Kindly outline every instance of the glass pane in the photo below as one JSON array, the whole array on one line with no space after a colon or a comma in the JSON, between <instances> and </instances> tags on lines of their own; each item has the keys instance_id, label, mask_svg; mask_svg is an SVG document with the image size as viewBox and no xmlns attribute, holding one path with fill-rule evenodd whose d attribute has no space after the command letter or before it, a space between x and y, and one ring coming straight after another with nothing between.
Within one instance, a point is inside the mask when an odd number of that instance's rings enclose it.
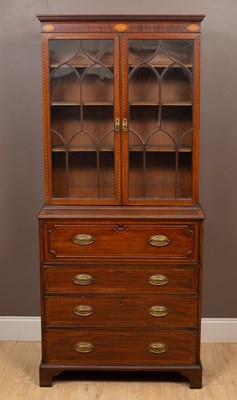
<instances>
[{"instance_id":1,"label":"glass pane","mask_svg":"<svg viewBox=\"0 0 237 400\"><path fill-rule=\"evenodd\" d=\"M159 100L159 86L158 77L155 70L142 66L142 67L135 69L130 76L129 87L129 97L131 105L136 105L143 102L153 102L157 104Z\"/></svg>"},{"instance_id":2,"label":"glass pane","mask_svg":"<svg viewBox=\"0 0 237 400\"><path fill-rule=\"evenodd\" d=\"M146 155L145 181L145 198L171 198L175 197L175 152L147 152Z\"/></svg>"},{"instance_id":3,"label":"glass pane","mask_svg":"<svg viewBox=\"0 0 237 400\"><path fill-rule=\"evenodd\" d=\"M193 40L142 40L128 40L128 58L129 62L128 69L129 141L129 198L134 199L138 198L149 199L167 199L192 198L192 153L193 119L192 115L193 95Z\"/></svg>"},{"instance_id":4,"label":"glass pane","mask_svg":"<svg viewBox=\"0 0 237 400\"><path fill-rule=\"evenodd\" d=\"M60 151L61 149L59 151L55 152L53 152L52 157L52 166L53 164L52 173L53 195L53 197L65 197L67 192L66 175L66 155L65 151Z\"/></svg>"},{"instance_id":5,"label":"glass pane","mask_svg":"<svg viewBox=\"0 0 237 400\"><path fill-rule=\"evenodd\" d=\"M87 69L83 76L82 91L82 97L85 103L101 102L102 103L109 104L113 102L113 75L111 70L105 68L99 65L91 67Z\"/></svg>"},{"instance_id":6,"label":"glass pane","mask_svg":"<svg viewBox=\"0 0 237 400\"><path fill-rule=\"evenodd\" d=\"M179 152L178 157L178 166L177 187L177 197L180 198L189 198L191 197L192 189L192 181L190 173L190 169L192 168L192 161L191 152Z\"/></svg>"},{"instance_id":7,"label":"glass pane","mask_svg":"<svg viewBox=\"0 0 237 400\"><path fill-rule=\"evenodd\" d=\"M53 191L53 197L86 199L115 198L114 157L114 45L113 40L93 40L49 40L50 56L50 80L51 102L51 128Z\"/></svg>"},{"instance_id":8,"label":"glass pane","mask_svg":"<svg viewBox=\"0 0 237 400\"><path fill-rule=\"evenodd\" d=\"M145 177L143 174L143 154L141 151L135 152L137 151L132 151L130 152L129 153L129 193L131 198L143 198L144 196L144 191L145 183L144 181Z\"/></svg>"},{"instance_id":9,"label":"glass pane","mask_svg":"<svg viewBox=\"0 0 237 400\"><path fill-rule=\"evenodd\" d=\"M75 198L97 198L98 196L97 174L96 163L96 151L86 152L75 152L69 151L69 163L68 167L69 171L68 182L68 197Z\"/></svg>"}]
</instances>

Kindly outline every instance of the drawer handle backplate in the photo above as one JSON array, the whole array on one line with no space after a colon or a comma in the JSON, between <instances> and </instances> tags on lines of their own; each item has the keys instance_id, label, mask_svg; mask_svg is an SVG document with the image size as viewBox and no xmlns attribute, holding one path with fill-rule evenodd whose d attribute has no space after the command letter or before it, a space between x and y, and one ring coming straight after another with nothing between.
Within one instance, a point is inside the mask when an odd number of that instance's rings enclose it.
<instances>
[{"instance_id":1,"label":"drawer handle backplate","mask_svg":"<svg viewBox=\"0 0 237 400\"><path fill-rule=\"evenodd\" d=\"M148 238L148 243L152 245L152 246L161 247L169 245L170 241L170 240L167 236L163 235L153 235Z\"/></svg>"},{"instance_id":2,"label":"drawer handle backplate","mask_svg":"<svg viewBox=\"0 0 237 400\"><path fill-rule=\"evenodd\" d=\"M151 353L159 354L164 353L168 350L168 346L164 343L160 342L153 342L152 344L151 342L147 348Z\"/></svg>"},{"instance_id":3,"label":"drawer handle backplate","mask_svg":"<svg viewBox=\"0 0 237 400\"><path fill-rule=\"evenodd\" d=\"M85 233L78 233L80 234L76 234L72 239L73 242L78 245L84 246L89 245L95 242L95 237L93 235Z\"/></svg>"},{"instance_id":4,"label":"drawer handle backplate","mask_svg":"<svg viewBox=\"0 0 237 400\"><path fill-rule=\"evenodd\" d=\"M80 353L88 353L94 350L94 348L95 348L93 344L89 342L79 342L74 345L74 350Z\"/></svg>"},{"instance_id":5,"label":"drawer handle backplate","mask_svg":"<svg viewBox=\"0 0 237 400\"><path fill-rule=\"evenodd\" d=\"M154 274L156 275L152 275L148 278L148 282L152 285L160 286L165 285L169 282L169 280L167 276L162 274Z\"/></svg>"},{"instance_id":6,"label":"drawer handle backplate","mask_svg":"<svg viewBox=\"0 0 237 400\"><path fill-rule=\"evenodd\" d=\"M91 285L89 284L93 283L94 279L91 275L87 274L79 274L75 276L74 275L73 279L72 279L75 284L84 286L85 285Z\"/></svg>"},{"instance_id":7,"label":"drawer handle backplate","mask_svg":"<svg viewBox=\"0 0 237 400\"><path fill-rule=\"evenodd\" d=\"M73 310L74 314L75 314L79 316L88 316L94 313L94 309L91 306L87 305L80 305L76 306Z\"/></svg>"},{"instance_id":8,"label":"drawer handle backplate","mask_svg":"<svg viewBox=\"0 0 237 400\"><path fill-rule=\"evenodd\" d=\"M155 305L151 307L148 311L148 312L151 316L158 317L162 317L166 316L169 312L169 310L166 306L162 305Z\"/></svg>"}]
</instances>

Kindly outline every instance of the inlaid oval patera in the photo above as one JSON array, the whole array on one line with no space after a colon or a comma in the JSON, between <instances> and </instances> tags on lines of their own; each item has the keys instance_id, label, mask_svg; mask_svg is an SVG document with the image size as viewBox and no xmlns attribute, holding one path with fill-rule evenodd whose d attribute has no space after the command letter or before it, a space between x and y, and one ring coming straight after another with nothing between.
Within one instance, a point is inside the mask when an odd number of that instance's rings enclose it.
<instances>
[{"instance_id":1,"label":"inlaid oval patera","mask_svg":"<svg viewBox=\"0 0 237 400\"><path fill-rule=\"evenodd\" d=\"M54 25L50 24L45 24L47 25L43 25L42 29L46 32L50 32L54 31L55 28Z\"/></svg>"},{"instance_id":2,"label":"inlaid oval patera","mask_svg":"<svg viewBox=\"0 0 237 400\"><path fill-rule=\"evenodd\" d=\"M200 27L199 29L199 25L195 24L192 24L188 25L187 29L192 32L196 32L199 31Z\"/></svg>"},{"instance_id":3,"label":"inlaid oval patera","mask_svg":"<svg viewBox=\"0 0 237 400\"><path fill-rule=\"evenodd\" d=\"M121 32L126 31L128 27L127 26L126 24L120 23L118 24L116 24L114 28L115 28L116 31Z\"/></svg>"}]
</instances>

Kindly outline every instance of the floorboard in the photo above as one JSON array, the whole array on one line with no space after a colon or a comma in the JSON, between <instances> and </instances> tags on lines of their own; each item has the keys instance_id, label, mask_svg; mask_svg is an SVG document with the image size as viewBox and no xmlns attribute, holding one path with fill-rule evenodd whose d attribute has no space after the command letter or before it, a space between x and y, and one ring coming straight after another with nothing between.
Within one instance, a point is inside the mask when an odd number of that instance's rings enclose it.
<instances>
[{"instance_id":1,"label":"floorboard","mask_svg":"<svg viewBox=\"0 0 237 400\"><path fill-rule=\"evenodd\" d=\"M38 381L38 371L41 355L41 347L39 342L0 342L0 400L118 400L147 400L164 399L187 400L237 400L237 344L203 344L201 349L203 368L203 388L199 390L190 389L188 382L183 379L179 380L176 376L159 373L146 374L138 373L102 373L81 372L63 373L56 378L52 388L40 388Z\"/></svg>"}]
</instances>

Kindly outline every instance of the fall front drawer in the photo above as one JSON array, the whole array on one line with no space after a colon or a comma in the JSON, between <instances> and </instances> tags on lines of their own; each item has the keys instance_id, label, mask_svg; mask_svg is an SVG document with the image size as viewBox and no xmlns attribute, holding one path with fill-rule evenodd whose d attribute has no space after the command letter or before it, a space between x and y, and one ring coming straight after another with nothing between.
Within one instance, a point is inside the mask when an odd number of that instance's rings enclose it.
<instances>
[{"instance_id":1,"label":"fall front drawer","mask_svg":"<svg viewBox=\"0 0 237 400\"><path fill-rule=\"evenodd\" d=\"M171 330L127 331L115 330L111 331L94 329L88 330L50 330L45 333L46 339L45 345L44 362L50 363L75 365L79 366L120 365L148 365L152 366L161 365L192 365L196 360L197 336L196 331L190 330L181 330L169 331Z\"/></svg>"},{"instance_id":2,"label":"fall front drawer","mask_svg":"<svg viewBox=\"0 0 237 400\"><path fill-rule=\"evenodd\" d=\"M89 295L73 297L55 296L45 297L45 321L46 325L55 326L65 325L90 327L97 326L124 326L128 327L137 326L162 326L195 327L197 323L197 299L179 296L148 296L132 297L112 296L100 295Z\"/></svg>"},{"instance_id":3,"label":"fall front drawer","mask_svg":"<svg viewBox=\"0 0 237 400\"><path fill-rule=\"evenodd\" d=\"M160 267L153 267L147 266L139 267L128 267L119 265L111 267L109 266L90 266L87 264L74 267L67 265L58 264L54 266L43 266L44 292L49 293L108 293L142 293L157 294L166 293L193 294L197 293L198 287L198 280L199 268L196 266L176 266L172 267L166 266Z\"/></svg>"},{"instance_id":4,"label":"fall front drawer","mask_svg":"<svg viewBox=\"0 0 237 400\"><path fill-rule=\"evenodd\" d=\"M91 223L87 225L73 221L70 223L61 221L59 222L46 221L43 228L44 250L45 261L66 260L80 259L107 258L119 259L123 258L135 258L163 260L186 262L198 262L199 225L196 223L165 223L159 222L159 224L152 222L150 224L138 222L111 224L101 222L97 224Z\"/></svg>"}]
</instances>

